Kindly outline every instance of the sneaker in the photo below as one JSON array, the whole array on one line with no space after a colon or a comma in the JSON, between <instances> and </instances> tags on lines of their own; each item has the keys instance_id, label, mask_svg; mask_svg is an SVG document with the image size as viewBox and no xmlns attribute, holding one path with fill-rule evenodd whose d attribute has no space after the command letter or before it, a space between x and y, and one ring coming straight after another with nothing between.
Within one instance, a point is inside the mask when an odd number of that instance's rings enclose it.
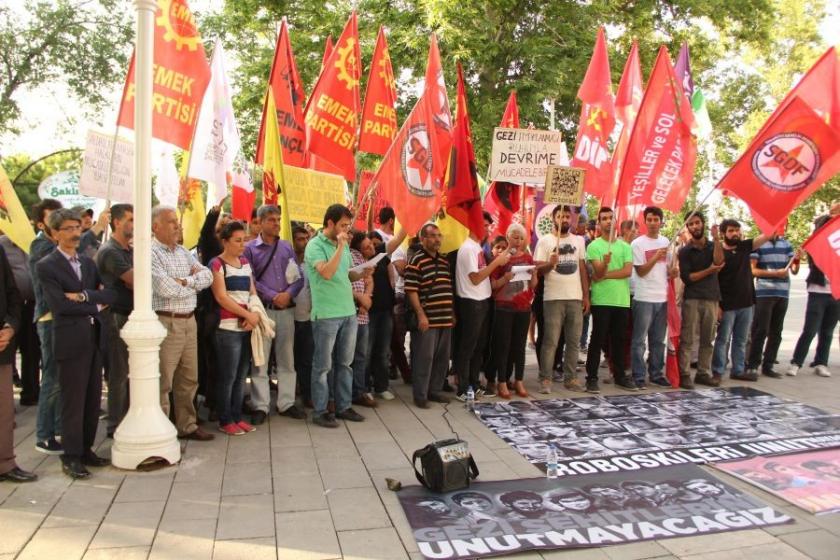
<instances>
[{"instance_id":1,"label":"sneaker","mask_svg":"<svg viewBox=\"0 0 840 560\"><path fill-rule=\"evenodd\" d=\"M55 438L51 438L44 441L40 441L35 444L36 451L49 455L62 455L64 450L61 444L57 442Z\"/></svg>"},{"instance_id":2,"label":"sneaker","mask_svg":"<svg viewBox=\"0 0 840 560\"><path fill-rule=\"evenodd\" d=\"M244 435L246 432L235 423L230 423L225 425L219 426L219 431L229 436L237 436Z\"/></svg>"},{"instance_id":3,"label":"sneaker","mask_svg":"<svg viewBox=\"0 0 840 560\"><path fill-rule=\"evenodd\" d=\"M390 390L386 390L381 392L377 392L375 395L376 397L386 401L394 400L395 398L394 394L389 391Z\"/></svg>"},{"instance_id":4,"label":"sneaker","mask_svg":"<svg viewBox=\"0 0 840 560\"><path fill-rule=\"evenodd\" d=\"M817 365L814 369L814 373L819 376L822 377L831 377L831 373L827 366L823 365Z\"/></svg>"},{"instance_id":5,"label":"sneaker","mask_svg":"<svg viewBox=\"0 0 840 560\"><path fill-rule=\"evenodd\" d=\"M464 392L459 392L461 393L457 393L455 398L459 401L462 402L466 402L466 393Z\"/></svg>"},{"instance_id":6,"label":"sneaker","mask_svg":"<svg viewBox=\"0 0 840 560\"><path fill-rule=\"evenodd\" d=\"M637 391L638 389L635 383L631 380L627 378L617 379L615 383L617 387L621 388L628 391Z\"/></svg>"},{"instance_id":7,"label":"sneaker","mask_svg":"<svg viewBox=\"0 0 840 560\"><path fill-rule=\"evenodd\" d=\"M361 415L355 411L351 408L346 409L346 410L336 413L336 418L354 422L361 422L365 420L364 416Z\"/></svg>"},{"instance_id":8,"label":"sneaker","mask_svg":"<svg viewBox=\"0 0 840 560\"><path fill-rule=\"evenodd\" d=\"M585 389L587 393L596 394L600 393L599 385L597 380L590 380L592 381L587 380L586 383L586 389Z\"/></svg>"},{"instance_id":9,"label":"sneaker","mask_svg":"<svg viewBox=\"0 0 840 560\"><path fill-rule=\"evenodd\" d=\"M671 384L668 380L663 377L660 377L655 379L651 379L651 384L656 386L663 387L671 388Z\"/></svg>"},{"instance_id":10,"label":"sneaker","mask_svg":"<svg viewBox=\"0 0 840 560\"><path fill-rule=\"evenodd\" d=\"M338 428L339 426L335 418L332 414L327 412L320 415L313 414L312 419L312 423L327 428Z\"/></svg>"},{"instance_id":11,"label":"sneaker","mask_svg":"<svg viewBox=\"0 0 840 560\"><path fill-rule=\"evenodd\" d=\"M542 394L551 394L552 385L552 381L547 379L541 381L540 386L539 393Z\"/></svg>"},{"instance_id":12,"label":"sneaker","mask_svg":"<svg viewBox=\"0 0 840 560\"><path fill-rule=\"evenodd\" d=\"M646 390L647 386L645 382L643 381L634 381L634 385L635 384L637 389L640 390Z\"/></svg>"},{"instance_id":13,"label":"sneaker","mask_svg":"<svg viewBox=\"0 0 840 560\"><path fill-rule=\"evenodd\" d=\"M579 380L575 379L572 379L564 382L564 389L574 392L585 392L586 390Z\"/></svg>"},{"instance_id":14,"label":"sneaker","mask_svg":"<svg viewBox=\"0 0 840 560\"><path fill-rule=\"evenodd\" d=\"M798 373L800 366L798 366L794 364L792 364L785 373L786 373L787 376L795 377Z\"/></svg>"},{"instance_id":15,"label":"sneaker","mask_svg":"<svg viewBox=\"0 0 840 560\"><path fill-rule=\"evenodd\" d=\"M248 433L256 431L256 427L255 427L247 422L243 421L241 421L237 423L237 425L243 432Z\"/></svg>"},{"instance_id":16,"label":"sneaker","mask_svg":"<svg viewBox=\"0 0 840 560\"><path fill-rule=\"evenodd\" d=\"M475 391L475 398L477 401L480 397L485 396L493 396L495 395L486 395L486 387L480 386Z\"/></svg>"},{"instance_id":17,"label":"sneaker","mask_svg":"<svg viewBox=\"0 0 840 560\"><path fill-rule=\"evenodd\" d=\"M488 382L485 389L483 391L483 396L488 397L495 397L497 393L496 392L496 383L492 382Z\"/></svg>"}]
</instances>

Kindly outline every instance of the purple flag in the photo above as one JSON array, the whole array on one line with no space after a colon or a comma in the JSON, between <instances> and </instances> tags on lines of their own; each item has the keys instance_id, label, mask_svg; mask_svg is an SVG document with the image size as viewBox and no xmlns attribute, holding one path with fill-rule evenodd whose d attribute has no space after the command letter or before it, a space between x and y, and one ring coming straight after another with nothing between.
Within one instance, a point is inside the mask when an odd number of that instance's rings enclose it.
<instances>
[{"instance_id":1,"label":"purple flag","mask_svg":"<svg viewBox=\"0 0 840 560\"><path fill-rule=\"evenodd\" d=\"M694 84L690 68L689 49L688 45L684 42L682 45L677 61L674 68L676 76L681 82L685 94L688 99L691 100L694 92Z\"/></svg>"}]
</instances>

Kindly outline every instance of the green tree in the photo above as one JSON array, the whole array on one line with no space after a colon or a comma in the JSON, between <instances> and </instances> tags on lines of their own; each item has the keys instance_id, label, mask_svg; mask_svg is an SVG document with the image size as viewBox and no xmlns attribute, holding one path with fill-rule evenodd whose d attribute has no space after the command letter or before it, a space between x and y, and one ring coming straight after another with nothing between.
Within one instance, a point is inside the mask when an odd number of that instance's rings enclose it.
<instances>
[{"instance_id":1,"label":"green tree","mask_svg":"<svg viewBox=\"0 0 840 560\"><path fill-rule=\"evenodd\" d=\"M68 85L71 92L96 112L107 104L103 92L124 79L127 66L129 45L133 38L133 14L129 0L25 0L20 7L13 9L7 4L0 7L0 132L18 132L17 122L21 115L19 99L22 92L42 85L62 83Z\"/></svg>"},{"instance_id":2,"label":"green tree","mask_svg":"<svg viewBox=\"0 0 840 560\"><path fill-rule=\"evenodd\" d=\"M38 187L43 180L57 172L73 170L80 171L82 163L82 154L81 150L72 149L59 152L41 159L35 162L32 157L26 154L17 154L3 158L0 162L7 174L24 209L30 214L32 206L40 200L38 193Z\"/></svg>"}]
</instances>

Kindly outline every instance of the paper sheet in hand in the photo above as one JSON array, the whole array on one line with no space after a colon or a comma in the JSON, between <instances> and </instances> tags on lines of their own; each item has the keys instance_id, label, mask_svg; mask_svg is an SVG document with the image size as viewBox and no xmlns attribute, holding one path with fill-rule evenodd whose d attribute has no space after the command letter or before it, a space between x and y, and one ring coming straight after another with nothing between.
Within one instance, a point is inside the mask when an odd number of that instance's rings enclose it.
<instances>
[{"instance_id":1,"label":"paper sheet in hand","mask_svg":"<svg viewBox=\"0 0 840 560\"><path fill-rule=\"evenodd\" d=\"M516 265L511 268L511 270L513 273L513 277L510 282L525 281L530 281L531 275L531 270L535 268L535 265Z\"/></svg>"},{"instance_id":2,"label":"paper sheet in hand","mask_svg":"<svg viewBox=\"0 0 840 560\"><path fill-rule=\"evenodd\" d=\"M363 272L366 269L375 267L380 260L386 256L386 253L379 253L371 259L365 262L350 269L350 272L359 273Z\"/></svg>"}]
</instances>

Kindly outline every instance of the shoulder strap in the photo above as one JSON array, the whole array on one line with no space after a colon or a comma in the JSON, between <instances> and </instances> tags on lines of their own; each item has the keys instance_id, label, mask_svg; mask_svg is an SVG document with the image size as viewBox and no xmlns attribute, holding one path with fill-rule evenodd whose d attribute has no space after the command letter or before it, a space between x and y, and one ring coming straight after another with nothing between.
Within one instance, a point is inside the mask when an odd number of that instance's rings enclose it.
<instances>
[{"instance_id":1,"label":"shoulder strap","mask_svg":"<svg viewBox=\"0 0 840 560\"><path fill-rule=\"evenodd\" d=\"M267 269L270 265L276 252L278 246L281 240L279 238L276 239L271 252L268 258L261 269L257 272L256 272L254 277L256 281L260 280L263 275Z\"/></svg>"},{"instance_id":2,"label":"shoulder strap","mask_svg":"<svg viewBox=\"0 0 840 560\"><path fill-rule=\"evenodd\" d=\"M426 455L429 451L429 446L424 447L424 448L417 450L413 453L412 461L412 465L414 469L416 477L419 483L428 489L429 487L422 473L418 470L416 465L418 458L421 458Z\"/></svg>"}]
</instances>

